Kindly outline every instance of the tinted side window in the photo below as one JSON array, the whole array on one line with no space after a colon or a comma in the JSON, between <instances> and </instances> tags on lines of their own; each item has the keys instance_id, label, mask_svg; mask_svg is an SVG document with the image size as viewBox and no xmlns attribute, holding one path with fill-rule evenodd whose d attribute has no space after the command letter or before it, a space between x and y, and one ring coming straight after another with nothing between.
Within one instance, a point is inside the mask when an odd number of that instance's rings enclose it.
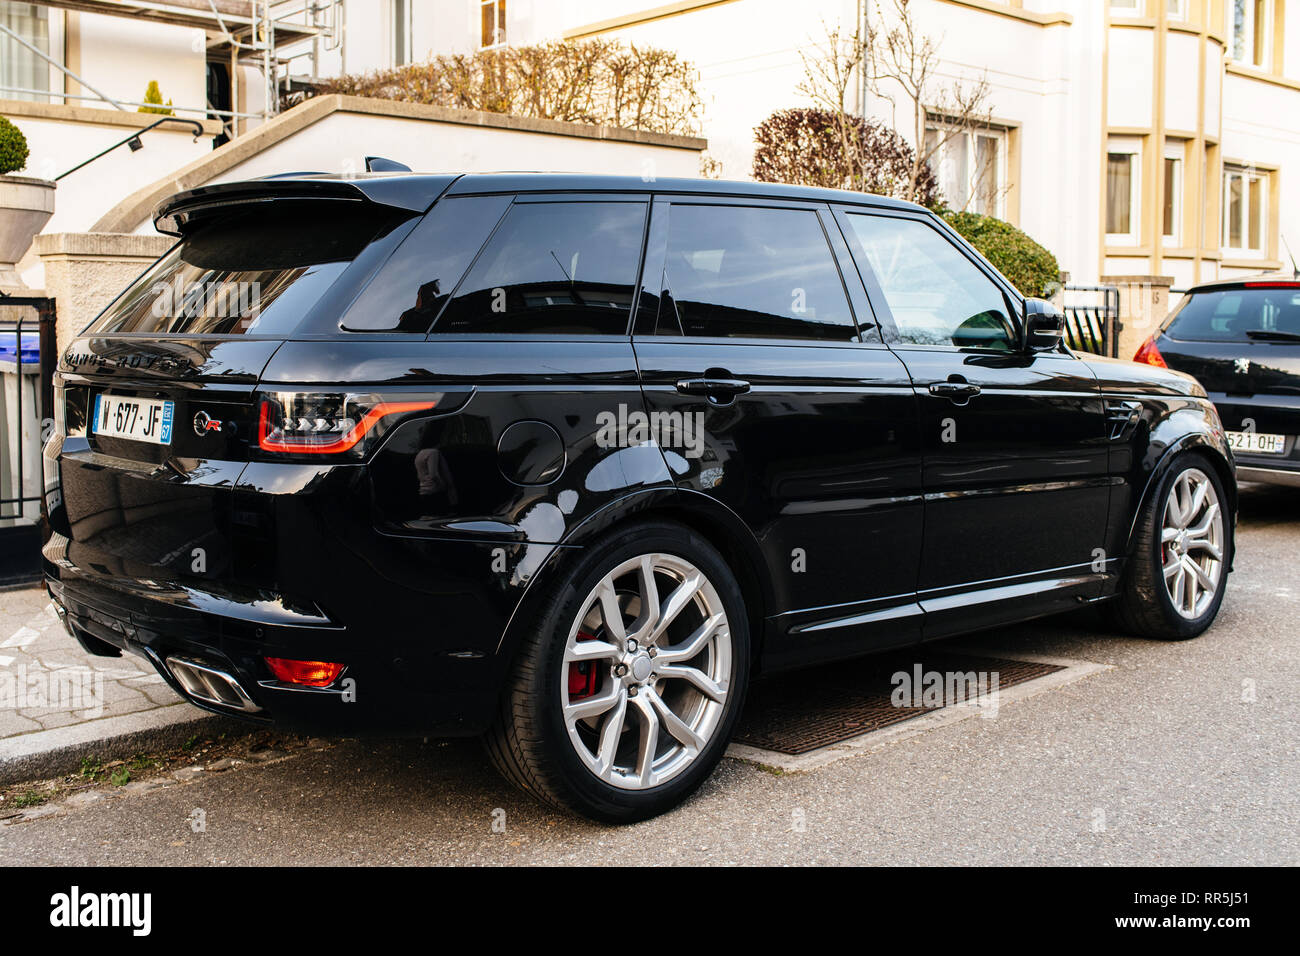
<instances>
[{"instance_id":1,"label":"tinted side window","mask_svg":"<svg viewBox=\"0 0 1300 956\"><path fill-rule=\"evenodd\" d=\"M656 330L659 334L723 337L768 337L852 341L857 335L839 271L816 212L804 209L674 204L670 212L665 284L670 294L661 307Z\"/></svg>"},{"instance_id":2,"label":"tinted side window","mask_svg":"<svg viewBox=\"0 0 1300 956\"><path fill-rule=\"evenodd\" d=\"M450 197L440 200L416 227L348 310L341 323L344 329L355 331L395 331L427 333L476 253L510 204L513 196Z\"/></svg>"},{"instance_id":3,"label":"tinted side window","mask_svg":"<svg viewBox=\"0 0 1300 956\"><path fill-rule=\"evenodd\" d=\"M874 273L903 343L1013 350L1017 341L1016 328L1009 317L1006 300L1000 288L938 231L919 220L851 213L846 216L858 248L854 249L855 258Z\"/></svg>"},{"instance_id":4,"label":"tinted side window","mask_svg":"<svg viewBox=\"0 0 1300 956\"><path fill-rule=\"evenodd\" d=\"M510 209L435 326L434 332L626 334L638 267L647 205L640 202L546 202L517 204Z\"/></svg>"}]
</instances>

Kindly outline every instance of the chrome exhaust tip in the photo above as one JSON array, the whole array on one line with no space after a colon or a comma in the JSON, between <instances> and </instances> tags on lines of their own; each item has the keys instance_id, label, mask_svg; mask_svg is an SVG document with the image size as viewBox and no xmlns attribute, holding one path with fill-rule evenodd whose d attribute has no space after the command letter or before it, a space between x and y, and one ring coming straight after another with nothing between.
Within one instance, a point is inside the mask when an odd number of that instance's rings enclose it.
<instances>
[{"instance_id":1,"label":"chrome exhaust tip","mask_svg":"<svg viewBox=\"0 0 1300 956\"><path fill-rule=\"evenodd\" d=\"M190 697L205 703L248 713L259 712L262 708L254 702L235 677L225 671L206 663L188 658L170 657L165 662L167 669Z\"/></svg>"}]
</instances>

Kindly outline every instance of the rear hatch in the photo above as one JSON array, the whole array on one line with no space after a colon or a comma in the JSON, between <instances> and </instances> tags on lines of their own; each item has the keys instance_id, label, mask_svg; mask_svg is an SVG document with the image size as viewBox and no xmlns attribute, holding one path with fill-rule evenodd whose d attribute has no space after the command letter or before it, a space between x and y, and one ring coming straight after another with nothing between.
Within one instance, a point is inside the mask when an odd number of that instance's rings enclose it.
<instances>
[{"instance_id":1,"label":"rear hatch","mask_svg":"<svg viewBox=\"0 0 1300 956\"><path fill-rule=\"evenodd\" d=\"M1234 452L1242 461L1282 463L1288 468L1300 463L1297 437L1300 433L1300 282L1279 280L1247 281L1229 286L1217 286L1191 292L1167 322L1158 341L1158 350L1169 367L1191 374L1201 382L1215 403L1226 429L1253 437L1234 436Z\"/></svg>"},{"instance_id":2,"label":"rear hatch","mask_svg":"<svg viewBox=\"0 0 1300 956\"><path fill-rule=\"evenodd\" d=\"M160 207L158 224L178 234L179 243L116 299L63 354L56 382L56 406L63 414L46 461L47 508L53 535L45 550L50 574L91 587L144 592L195 607L215 599L236 602L252 618L294 617L264 572L275 563L268 516L237 488L241 471L258 456L258 376L286 338L337 326L337 317L451 178L419 177L430 181L393 202L392 183L375 182L381 202L347 181L259 182L192 191Z\"/></svg>"}]
</instances>

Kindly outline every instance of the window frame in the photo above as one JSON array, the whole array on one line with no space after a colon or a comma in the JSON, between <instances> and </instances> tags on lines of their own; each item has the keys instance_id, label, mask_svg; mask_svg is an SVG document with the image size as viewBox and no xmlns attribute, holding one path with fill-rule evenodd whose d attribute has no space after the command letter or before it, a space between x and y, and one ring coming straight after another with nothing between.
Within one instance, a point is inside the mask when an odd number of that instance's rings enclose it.
<instances>
[{"instance_id":1,"label":"window frame","mask_svg":"<svg viewBox=\"0 0 1300 956\"><path fill-rule=\"evenodd\" d=\"M1144 0L1132 0L1132 6L1120 5L1123 0L1108 0L1107 5L1108 12L1111 16L1130 17L1141 17L1145 15Z\"/></svg>"},{"instance_id":2,"label":"window frame","mask_svg":"<svg viewBox=\"0 0 1300 956\"><path fill-rule=\"evenodd\" d=\"M478 50L496 49L507 45L506 19L507 9L504 0L479 0L478 7L479 41ZM492 43L486 44L482 43L482 19L484 12L487 7L492 7L494 27L494 37Z\"/></svg>"},{"instance_id":3,"label":"window frame","mask_svg":"<svg viewBox=\"0 0 1300 956\"><path fill-rule=\"evenodd\" d=\"M940 146L930 161L937 179L942 183L940 160L945 149L955 148L955 139L960 138L966 151L967 187L970 194L962 209L977 212L978 196L978 137L983 136L994 139L998 145L998 155L995 167L994 212L981 214L1006 220L1007 193L1010 180L1010 127L992 124L965 130L956 130L956 135ZM955 131L954 123L945 123L942 117L927 117L925 127L926 138L933 131Z\"/></svg>"},{"instance_id":4,"label":"window frame","mask_svg":"<svg viewBox=\"0 0 1300 956\"><path fill-rule=\"evenodd\" d=\"M949 225L933 215L883 207L873 207L848 204L833 204L833 212L852 253L852 259L865 288L870 306L880 325L886 344L893 350L947 351L956 354L969 354L1007 357L1024 354L1025 342L1023 311L1025 298L998 273ZM918 343L903 341L879 280L866 257L847 218L852 214L919 222L935 231L994 285L1002 295L1016 335L1013 349L1006 350L969 346Z\"/></svg>"},{"instance_id":5,"label":"window frame","mask_svg":"<svg viewBox=\"0 0 1300 956\"><path fill-rule=\"evenodd\" d=\"M1141 196L1142 198L1144 144L1140 139L1126 138L1110 138L1106 145L1106 168L1105 197L1107 205L1102 225L1105 230L1105 241L1108 246L1137 246L1141 245L1142 213ZM1130 175L1129 208L1130 231L1126 233L1113 233L1109 231L1109 157L1116 154L1124 154L1130 156Z\"/></svg>"},{"instance_id":6,"label":"window frame","mask_svg":"<svg viewBox=\"0 0 1300 956\"><path fill-rule=\"evenodd\" d=\"M1163 152L1161 166L1162 199L1161 214L1161 241L1164 247L1179 248L1184 246L1185 213L1186 143L1180 140L1167 142ZM1164 228L1165 206L1172 194L1173 202L1173 233L1166 233ZM1176 175L1171 186L1170 178L1166 173L1167 165L1172 160L1176 165Z\"/></svg>"},{"instance_id":7,"label":"window frame","mask_svg":"<svg viewBox=\"0 0 1300 956\"><path fill-rule=\"evenodd\" d=\"M860 281L855 283L851 277L857 274L849 248L829 204L812 201L761 197L732 197L709 193L655 194L638 296L632 306L636 318L634 337L657 342L720 344L782 344L811 347L864 347L885 348L884 331ZM673 205L705 205L750 208L792 209L812 211L816 216L841 282L854 330L854 337L840 340L773 336L709 336L657 334L658 314L663 307L665 287L669 235L668 223ZM650 296L656 300L653 314L640 312L641 296ZM646 284L652 280L655 284L653 291ZM657 264L651 269L651 259Z\"/></svg>"},{"instance_id":8,"label":"window frame","mask_svg":"<svg viewBox=\"0 0 1300 956\"><path fill-rule=\"evenodd\" d=\"M1264 16L1262 28L1256 16L1256 0L1246 0L1245 15L1243 26L1244 41L1242 58L1236 55L1237 32L1234 14L1235 0L1226 0L1225 8L1227 47L1227 58L1234 64L1260 70L1271 71L1273 67L1273 29L1275 22L1275 5L1273 0L1262 0ZM1255 59L1256 48L1260 51L1260 60Z\"/></svg>"},{"instance_id":9,"label":"window frame","mask_svg":"<svg viewBox=\"0 0 1300 956\"><path fill-rule=\"evenodd\" d=\"M389 5L390 39L390 50L392 66L396 68L411 64L413 56L413 44L412 33L414 0L390 0Z\"/></svg>"},{"instance_id":10,"label":"window frame","mask_svg":"<svg viewBox=\"0 0 1300 956\"><path fill-rule=\"evenodd\" d=\"M1220 197L1220 220L1221 224L1220 251L1232 258L1252 258L1267 259L1270 246L1270 211L1273 185L1270 171L1255 166L1224 162L1222 171ZM1236 246L1230 244L1230 179L1238 176L1243 183L1242 202L1242 245ZM1250 214L1250 189L1252 182L1260 182L1262 191L1259 228L1260 244L1258 248L1252 248L1249 243L1252 220Z\"/></svg>"}]
</instances>

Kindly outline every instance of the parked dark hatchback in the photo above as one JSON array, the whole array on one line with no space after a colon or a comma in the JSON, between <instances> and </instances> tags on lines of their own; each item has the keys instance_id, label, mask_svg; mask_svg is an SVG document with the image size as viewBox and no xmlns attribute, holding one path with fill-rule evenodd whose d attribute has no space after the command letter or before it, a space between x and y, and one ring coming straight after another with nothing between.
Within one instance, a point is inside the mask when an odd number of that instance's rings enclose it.
<instances>
[{"instance_id":1,"label":"parked dark hatchback","mask_svg":"<svg viewBox=\"0 0 1300 956\"><path fill-rule=\"evenodd\" d=\"M1166 639L1195 637L1215 619L1232 562L1236 493L1231 454L1212 403L1189 375L1072 353L1061 344L1062 317L1045 302L1024 299L943 222L917 206L859 194L761 184L544 174L282 178L193 189L162 204L155 222L181 241L106 310L63 355L55 385L60 417L46 452L47 584L73 635L94 654L143 653L176 691L207 710L320 731L483 735L495 764L525 791L604 820L639 819L675 805L704 780L723 753L752 675L917 643L1104 601L1129 631Z\"/></svg>"},{"instance_id":2,"label":"parked dark hatchback","mask_svg":"<svg viewBox=\"0 0 1300 956\"><path fill-rule=\"evenodd\" d=\"M1136 360L1183 371L1197 377L1218 409L1238 464L1239 479L1300 487L1300 328L1300 277L1263 276L1208 283L1191 288L1153 337L1137 352Z\"/></svg>"}]
</instances>

